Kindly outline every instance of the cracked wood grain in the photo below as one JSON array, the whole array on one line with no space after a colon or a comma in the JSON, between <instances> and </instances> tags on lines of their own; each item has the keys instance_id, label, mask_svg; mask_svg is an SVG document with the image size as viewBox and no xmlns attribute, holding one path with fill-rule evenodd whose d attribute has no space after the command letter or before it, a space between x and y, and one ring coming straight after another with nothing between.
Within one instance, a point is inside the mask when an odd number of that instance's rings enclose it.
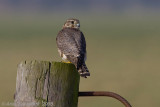
<instances>
[{"instance_id":1,"label":"cracked wood grain","mask_svg":"<svg viewBox=\"0 0 160 107\"><path fill-rule=\"evenodd\" d=\"M15 107L42 107L40 106L47 107L77 107L78 100L79 82L80 77L74 65L72 64L68 64L59 62L39 61L35 61L37 60L33 61L25 61L21 62L18 66L17 75L16 85L15 102Z\"/></svg>"}]
</instances>

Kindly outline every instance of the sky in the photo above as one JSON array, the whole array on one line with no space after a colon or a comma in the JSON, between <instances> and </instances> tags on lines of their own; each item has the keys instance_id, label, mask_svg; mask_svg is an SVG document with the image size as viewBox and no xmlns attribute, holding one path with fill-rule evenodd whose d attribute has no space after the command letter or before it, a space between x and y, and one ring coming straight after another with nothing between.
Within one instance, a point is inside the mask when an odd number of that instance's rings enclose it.
<instances>
[{"instance_id":1,"label":"sky","mask_svg":"<svg viewBox=\"0 0 160 107\"><path fill-rule=\"evenodd\" d=\"M58 12L61 11L65 12L66 11L94 11L101 12L105 11L114 12L120 12L133 11L133 10L137 11L137 9L140 10L146 11L153 12L157 11L158 13L160 10L160 1L158 0L66 0L68 1L64 0L1 0L0 3L0 12L5 12L9 11L10 12L15 11L19 12L30 11L41 11L45 12L54 11Z\"/></svg>"}]
</instances>

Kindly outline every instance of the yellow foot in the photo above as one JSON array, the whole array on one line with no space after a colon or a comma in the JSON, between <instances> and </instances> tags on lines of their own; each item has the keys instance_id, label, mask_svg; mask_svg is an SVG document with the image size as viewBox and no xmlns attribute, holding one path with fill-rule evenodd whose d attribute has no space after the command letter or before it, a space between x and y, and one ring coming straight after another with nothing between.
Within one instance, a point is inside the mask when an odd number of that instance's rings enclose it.
<instances>
[{"instance_id":1,"label":"yellow foot","mask_svg":"<svg viewBox=\"0 0 160 107\"><path fill-rule=\"evenodd\" d=\"M72 63L68 61L69 62L63 62L66 63Z\"/></svg>"},{"instance_id":2,"label":"yellow foot","mask_svg":"<svg viewBox=\"0 0 160 107\"><path fill-rule=\"evenodd\" d=\"M72 63L68 61L68 62L61 61L64 63Z\"/></svg>"}]
</instances>

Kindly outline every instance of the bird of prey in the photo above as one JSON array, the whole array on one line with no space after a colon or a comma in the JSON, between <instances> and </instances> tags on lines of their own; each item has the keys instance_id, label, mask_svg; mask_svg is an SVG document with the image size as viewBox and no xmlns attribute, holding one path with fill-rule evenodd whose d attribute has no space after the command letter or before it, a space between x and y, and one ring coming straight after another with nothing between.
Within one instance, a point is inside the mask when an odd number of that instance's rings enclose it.
<instances>
[{"instance_id":1,"label":"bird of prey","mask_svg":"<svg viewBox=\"0 0 160 107\"><path fill-rule=\"evenodd\" d=\"M58 51L60 55L64 61L68 61L74 64L78 71L81 77L87 78L87 76L91 76L90 75L89 71L85 63L86 59L86 43L85 38L83 34L79 29L80 29L80 21L77 19L75 19L71 18L73 19L68 19L64 24L61 31L60 30L56 38L57 48L58 46Z\"/></svg>"}]
</instances>

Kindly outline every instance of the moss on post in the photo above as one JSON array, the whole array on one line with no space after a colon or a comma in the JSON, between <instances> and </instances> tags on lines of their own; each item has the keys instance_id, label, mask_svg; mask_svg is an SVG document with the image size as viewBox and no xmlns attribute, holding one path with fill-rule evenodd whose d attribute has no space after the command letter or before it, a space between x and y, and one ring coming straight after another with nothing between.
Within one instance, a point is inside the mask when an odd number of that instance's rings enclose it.
<instances>
[{"instance_id":1,"label":"moss on post","mask_svg":"<svg viewBox=\"0 0 160 107\"><path fill-rule=\"evenodd\" d=\"M15 106L18 107L26 106L29 107L42 107L40 106L49 107L77 107L78 101L79 81L80 77L74 65L72 64L68 64L59 62L39 61L23 61L25 62L21 62L18 66L17 75L16 87L15 100Z\"/></svg>"}]
</instances>

